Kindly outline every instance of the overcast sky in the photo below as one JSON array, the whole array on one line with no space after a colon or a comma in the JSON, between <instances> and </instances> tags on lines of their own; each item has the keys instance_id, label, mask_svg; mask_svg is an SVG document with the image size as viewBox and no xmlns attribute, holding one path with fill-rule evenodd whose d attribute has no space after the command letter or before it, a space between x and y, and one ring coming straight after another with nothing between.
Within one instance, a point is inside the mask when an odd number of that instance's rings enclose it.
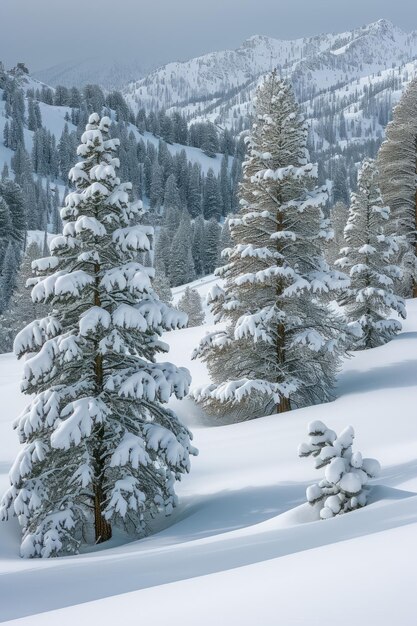
<instances>
[{"instance_id":1,"label":"overcast sky","mask_svg":"<svg viewBox=\"0 0 417 626\"><path fill-rule=\"evenodd\" d=\"M139 60L147 68L174 60L182 60L214 50L237 47L247 37L254 34L264 34L278 38L290 38L327 32L338 32L382 18L389 19L407 31L417 29L417 0L12 0L0 0L0 58L8 67L23 60L32 71L49 67L58 63L101 55Z\"/></svg>"}]
</instances>

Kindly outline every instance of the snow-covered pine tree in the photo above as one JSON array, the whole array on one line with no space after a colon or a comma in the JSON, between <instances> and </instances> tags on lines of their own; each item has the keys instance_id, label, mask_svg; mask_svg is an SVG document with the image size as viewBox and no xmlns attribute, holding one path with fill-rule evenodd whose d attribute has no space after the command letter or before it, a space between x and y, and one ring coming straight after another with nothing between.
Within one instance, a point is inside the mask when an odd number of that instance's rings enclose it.
<instances>
[{"instance_id":1,"label":"snow-covered pine tree","mask_svg":"<svg viewBox=\"0 0 417 626\"><path fill-rule=\"evenodd\" d=\"M0 181L0 196L6 203L9 209L10 213L11 226L10 231L10 240L14 242L18 248L22 248L26 237L27 224L25 210L25 204L22 189L14 181L8 180Z\"/></svg>"},{"instance_id":2,"label":"snow-covered pine tree","mask_svg":"<svg viewBox=\"0 0 417 626\"><path fill-rule=\"evenodd\" d=\"M163 272L167 277L169 273L170 263L170 256L171 238L168 230L166 227L162 226L158 231L154 248L154 263L156 268L157 264L163 271Z\"/></svg>"},{"instance_id":3,"label":"snow-covered pine tree","mask_svg":"<svg viewBox=\"0 0 417 626\"><path fill-rule=\"evenodd\" d=\"M181 215L181 220L178 228L172 240L169 263L169 275L171 284L173 287L191 282L195 279L195 272L194 263L192 255L192 230L190 218L187 210L183 209Z\"/></svg>"},{"instance_id":4,"label":"snow-covered pine tree","mask_svg":"<svg viewBox=\"0 0 417 626\"><path fill-rule=\"evenodd\" d=\"M223 215L229 214L231 210L232 197L231 182L231 178L229 174L229 168L228 170L229 162L228 155L224 154L222 158L220 173L220 191L222 199L222 203Z\"/></svg>"},{"instance_id":5,"label":"snow-covered pine tree","mask_svg":"<svg viewBox=\"0 0 417 626\"><path fill-rule=\"evenodd\" d=\"M7 249L11 239L12 224L9 206L8 205L2 196L0 196L0 273L3 268L3 264Z\"/></svg>"},{"instance_id":6,"label":"snow-covered pine tree","mask_svg":"<svg viewBox=\"0 0 417 626\"><path fill-rule=\"evenodd\" d=\"M177 308L188 316L188 326L190 327L199 326L203 324L205 317L202 307L202 301L200 295L196 289L193 289L187 286L183 295L178 302Z\"/></svg>"},{"instance_id":7,"label":"snow-covered pine tree","mask_svg":"<svg viewBox=\"0 0 417 626\"><path fill-rule=\"evenodd\" d=\"M349 211L348 207L342 202L338 202L330 209L330 221L333 232L333 236L326 244L324 248L324 253L327 261L332 266L338 258L340 254L340 250L344 244L344 229L346 225Z\"/></svg>"},{"instance_id":8,"label":"snow-covered pine tree","mask_svg":"<svg viewBox=\"0 0 417 626\"><path fill-rule=\"evenodd\" d=\"M20 260L20 250L14 242L10 241L8 245L4 258L0 286L0 312L6 311L13 293L16 287L17 275L19 270Z\"/></svg>"},{"instance_id":9,"label":"snow-covered pine tree","mask_svg":"<svg viewBox=\"0 0 417 626\"><path fill-rule=\"evenodd\" d=\"M188 182L187 207L189 212L192 217L198 217L201 213L201 166L195 162L192 166Z\"/></svg>"},{"instance_id":10,"label":"snow-covered pine tree","mask_svg":"<svg viewBox=\"0 0 417 626\"><path fill-rule=\"evenodd\" d=\"M167 304L172 304L172 292L170 287L170 283L169 279L166 274L163 262L158 258L160 257L155 257L155 277L153 282L153 286L158 296L161 301Z\"/></svg>"},{"instance_id":11,"label":"snow-covered pine tree","mask_svg":"<svg viewBox=\"0 0 417 626\"><path fill-rule=\"evenodd\" d=\"M39 279L32 291L33 301L49 303L51 315L30 324L15 338L15 351L18 356L31 355L25 364L22 390L28 394L37 394L15 424L23 446L10 472L11 486L2 501L3 518L11 510L18 516L23 530L21 554L27 557L47 557L77 552L81 542L102 542L110 538L114 525L137 537L144 533L147 518L159 511L170 512L177 502L173 483L189 470L190 433L164 404L173 392L179 399L187 393L190 377L188 371L168 363L155 363L155 354L168 348L159 338L162 330L185 326L185 316L161 302L152 288L153 270L137 262L137 255L151 249L153 234L152 227L139 225L140 206L129 203L130 182L121 184L116 172L120 162L115 155L119 140L109 139L110 119L93 114L89 118L78 152L81 159L69 173L76 191L67 196L62 215L64 231L51 242L51 256L33 263Z\"/></svg>"},{"instance_id":12,"label":"snow-covered pine tree","mask_svg":"<svg viewBox=\"0 0 417 626\"><path fill-rule=\"evenodd\" d=\"M204 218L208 220L212 218L219 219L222 212L222 200L220 192L218 179L216 177L212 168L209 168L204 182L203 205L203 210Z\"/></svg>"},{"instance_id":13,"label":"snow-covered pine tree","mask_svg":"<svg viewBox=\"0 0 417 626\"><path fill-rule=\"evenodd\" d=\"M340 202L347 205L349 201L349 180L346 167L344 160L339 160L336 164L334 173L333 178L333 184L332 191L333 201L336 203Z\"/></svg>"},{"instance_id":14,"label":"snow-covered pine tree","mask_svg":"<svg viewBox=\"0 0 417 626\"><path fill-rule=\"evenodd\" d=\"M351 281L350 287L343 293L339 301L343 306L349 321L359 323L362 329L362 334L355 345L359 349L373 348L385 343L401 330L401 324L397 319L387 318L393 310L404 319L406 315L405 303L402 298L394 293L394 288L402 274L401 269L395 263L402 243L397 235L386 235L386 229L389 224L390 210L388 206L384 206L378 184L379 176L375 161L368 159L363 162L359 173L356 193L352 193L348 220L344 230L345 246L340 252L342 256L336 261L336 265L349 274Z\"/></svg>"},{"instance_id":15,"label":"snow-covered pine tree","mask_svg":"<svg viewBox=\"0 0 417 626\"><path fill-rule=\"evenodd\" d=\"M150 207L156 211L159 211L163 198L164 191L163 186L163 175L162 170L157 160L156 159L152 165L152 173L150 193Z\"/></svg>"},{"instance_id":16,"label":"snow-covered pine tree","mask_svg":"<svg viewBox=\"0 0 417 626\"><path fill-rule=\"evenodd\" d=\"M164 209L173 208L179 210L181 209L181 200L176 182L175 175L171 174L168 178L165 184L164 198L163 201Z\"/></svg>"},{"instance_id":17,"label":"snow-covered pine tree","mask_svg":"<svg viewBox=\"0 0 417 626\"><path fill-rule=\"evenodd\" d=\"M205 242L205 222L202 215L198 215L194 220L192 226L192 254L197 277L204 276L206 247Z\"/></svg>"},{"instance_id":18,"label":"snow-covered pine tree","mask_svg":"<svg viewBox=\"0 0 417 626\"><path fill-rule=\"evenodd\" d=\"M205 250L204 257L204 265L205 273L209 274L213 273L218 263L220 243L220 239L222 228L214 218L211 218L204 226L204 246Z\"/></svg>"},{"instance_id":19,"label":"snow-covered pine tree","mask_svg":"<svg viewBox=\"0 0 417 626\"><path fill-rule=\"evenodd\" d=\"M214 157L219 150L219 146L217 133L216 128L212 123L205 124L201 148L206 155L210 157Z\"/></svg>"},{"instance_id":20,"label":"snow-covered pine tree","mask_svg":"<svg viewBox=\"0 0 417 626\"><path fill-rule=\"evenodd\" d=\"M32 270L31 263L41 256L41 249L35 242L31 242L28 246L23 256L19 272L16 277L16 288L11 298L8 309L0 317L0 352L10 352L13 348L13 342L16 335L25 326L37 318L46 315L47 311L44 305L38 303L34 303L30 295L30 290L27 286L27 282L32 280Z\"/></svg>"},{"instance_id":21,"label":"snow-covered pine tree","mask_svg":"<svg viewBox=\"0 0 417 626\"><path fill-rule=\"evenodd\" d=\"M318 483L309 486L306 491L307 500L312 506L319 505L321 519L326 519L366 506L369 496L368 480L378 475L380 471L380 466L377 460L370 458L362 458L361 452L352 452L352 446L355 434L352 426L345 428L339 436L322 422L318 420L308 424L309 443L304 443L299 446L298 452L300 457L315 456L315 467L319 469L325 467L325 478Z\"/></svg>"},{"instance_id":22,"label":"snow-covered pine tree","mask_svg":"<svg viewBox=\"0 0 417 626\"><path fill-rule=\"evenodd\" d=\"M1 181L3 181L9 179L10 174L9 173L9 168L7 162L5 162L2 169L0 177Z\"/></svg>"},{"instance_id":23,"label":"snow-covered pine tree","mask_svg":"<svg viewBox=\"0 0 417 626\"><path fill-rule=\"evenodd\" d=\"M307 127L300 114L291 88L273 72L257 92L256 119L250 136L240 192L241 214L228 221L234 246L225 251L226 264L216 272L225 279L224 289L216 286L211 295L212 309L217 319L227 321L227 329L207 335L193 355L207 362L213 383L193 391L194 398L216 414L235 413L236 419L245 419L326 401L330 398L336 372L351 329L329 309L328 300L340 289L350 283L345 275L329 269L321 253L322 242L328 235L328 226L321 209L327 197L325 191L316 189L317 167L309 163L306 145Z\"/></svg>"},{"instance_id":24,"label":"snow-covered pine tree","mask_svg":"<svg viewBox=\"0 0 417 626\"><path fill-rule=\"evenodd\" d=\"M393 112L393 118L386 128L386 139L380 149L378 156L378 168L380 172L380 185L384 201L390 208L391 213L389 234L405 236L406 243L399 256L400 263L404 270L404 276L399 285L401 295L405 297L417 297L417 186L416 182L417 160L417 78L411 81Z\"/></svg>"},{"instance_id":25,"label":"snow-covered pine tree","mask_svg":"<svg viewBox=\"0 0 417 626\"><path fill-rule=\"evenodd\" d=\"M217 266L221 263L223 250L230 247L232 243L229 224L229 219L226 219L222 227L220 236L219 249L219 256Z\"/></svg>"}]
</instances>

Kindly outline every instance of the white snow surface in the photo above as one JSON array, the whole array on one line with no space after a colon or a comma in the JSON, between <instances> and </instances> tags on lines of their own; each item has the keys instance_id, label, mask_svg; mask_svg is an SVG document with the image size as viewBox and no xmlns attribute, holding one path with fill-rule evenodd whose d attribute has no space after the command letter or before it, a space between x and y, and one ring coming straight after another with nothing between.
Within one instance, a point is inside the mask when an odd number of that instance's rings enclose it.
<instances>
[{"instance_id":1,"label":"white snow surface","mask_svg":"<svg viewBox=\"0 0 417 626\"><path fill-rule=\"evenodd\" d=\"M0 525L0 621L17 625L68 626L98 623L104 626L127 622L177 626L196 622L200 626L252 626L259 623L263 626L330 626L337 621L338 626L391 625L414 626L417 535L417 423L414 412L417 401L417 301L407 301L408 317L399 336L385 346L356 354L344 363L334 402L239 424L210 426L201 411L188 400L173 400L171 405L192 429L200 455L192 461L192 471L177 487L180 505L171 517L159 521L156 534L128 544L118 535L109 544L74 557L39 560L19 559L19 529L16 519ZM322 477L310 459L298 459L297 448L310 422L319 420L340 433L349 422L355 429L355 448L381 461L382 473L374 481L370 502L364 509L319 522L316 508L305 503L305 489ZM11 355L0 355L0 395L3 409L0 415L0 490L8 484L7 474L19 448L11 423L29 400L18 392L24 364ZM162 339L170 345L169 361L190 368L195 386L209 382L205 366L189 356L200 339L214 328L210 321L206 326L167 332ZM210 290L214 277L192 283L203 297ZM183 287L173 290L176 301Z\"/></svg>"}]
</instances>

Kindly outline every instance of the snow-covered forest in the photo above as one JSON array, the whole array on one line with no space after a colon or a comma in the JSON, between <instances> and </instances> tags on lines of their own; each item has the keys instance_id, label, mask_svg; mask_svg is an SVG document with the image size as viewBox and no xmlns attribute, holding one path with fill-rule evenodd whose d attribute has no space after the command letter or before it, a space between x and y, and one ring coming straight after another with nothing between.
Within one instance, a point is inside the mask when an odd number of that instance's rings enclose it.
<instances>
[{"instance_id":1,"label":"snow-covered forest","mask_svg":"<svg viewBox=\"0 0 417 626\"><path fill-rule=\"evenodd\" d=\"M0 385L3 408L0 420L0 621L26 624L114 624L123 618L157 624L285 625L414 625L415 552L417 520L417 362L415 357L417 325L417 32L406 33L384 19L347 32L286 41L254 35L238 48L169 64L131 80L139 66L129 61L119 75L94 70L91 82L65 66L31 74L30 59L11 68L0 62Z\"/></svg>"}]
</instances>

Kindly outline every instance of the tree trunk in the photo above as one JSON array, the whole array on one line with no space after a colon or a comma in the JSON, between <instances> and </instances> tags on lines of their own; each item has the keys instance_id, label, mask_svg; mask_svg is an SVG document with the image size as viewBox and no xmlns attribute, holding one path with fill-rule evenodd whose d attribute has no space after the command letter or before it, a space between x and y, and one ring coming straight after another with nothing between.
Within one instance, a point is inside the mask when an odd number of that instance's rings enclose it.
<instances>
[{"instance_id":1,"label":"tree trunk","mask_svg":"<svg viewBox=\"0 0 417 626\"><path fill-rule=\"evenodd\" d=\"M412 297L415 298L417 297L417 280L414 276L413 281ZM415 223L414 227L417 231L417 187L416 185L415 196ZM416 239L415 240L415 254L417 257L417 236L415 235ZM417 175L417 158L416 160L416 177ZM416 143L416 151L417 149L417 141Z\"/></svg>"},{"instance_id":2,"label":"tree trunk","mask_svg":"<svg viewBox=\"0 0 417 626\"><path fill-rule=\"evenodd\" d=\"M277 357L278 363L285 363L285 326L279 323L277 331ZM276 412L280 414L290 410L290 399L282 396L276 408ZM279 232L283 230L283 216L281 211L277 211L277 231ZM277 299L282 295L282 281L280 280L277 285L276 294ZM277 238L277 249L280 253L280 240Z\"/></svg>"},{"instance_id":3,"label":"tree trunk","mask_svg":"<svg viewBox=\"0 0 417 626\"><path fill-rule=\"evenodd\" d=\"M94 498L94 511L95 539L96 543L102 543L110 539L112 535L112 531L110 523L106 521L103 515L103 511L105 496L103 492L103 475L104 471L103 452L104 428L102 424L96 430L97 445L94 451L95 467ZM98 354L98 346L96 346L96 354L94 366L94 370L97 394L101 393L103 386L103 358L101 354ZM100 268L97 264L95 267L95 282L94 305L101 306L99 291L99 272Z\"/></svg>"},{"instance_id":4,"label":"tree trunk","mask_svg":"<svg viewBox=\"0 0 417 626\"><path fill-rule=\"evenodd\" d=\"M277 406L277 413L281 414L287 412L291 410L290 402L289 398L283 397L282 396L280 402Z\"/></svg>"},{"instance_id":5,"label":"tree trunk","mask_svg":"<svg viewBox=\"0 0 417 626\"><path fill-rule=\"evenodd\" d=\"M104 518L102 514L103 502L103 495L101 486L100 482L94 486L94 514L95 536L95 544L102 543L108 540L112 537L112 531L110 523Z\"/></svg>"},{"instance_id":6,"label":"tree trunk","mask_svg":"<svg viewBox=\"0 0 417 626\"><path fill-rule=\"evenodd\" d=\"M278 336L277 353L278 363L285 363L285 329L283 324L278 325ZM280 401L277 405L277 413L282 413L286 412L290 410L290 402L289 398L281 397Z\"/></svg>"}]
</instances>

